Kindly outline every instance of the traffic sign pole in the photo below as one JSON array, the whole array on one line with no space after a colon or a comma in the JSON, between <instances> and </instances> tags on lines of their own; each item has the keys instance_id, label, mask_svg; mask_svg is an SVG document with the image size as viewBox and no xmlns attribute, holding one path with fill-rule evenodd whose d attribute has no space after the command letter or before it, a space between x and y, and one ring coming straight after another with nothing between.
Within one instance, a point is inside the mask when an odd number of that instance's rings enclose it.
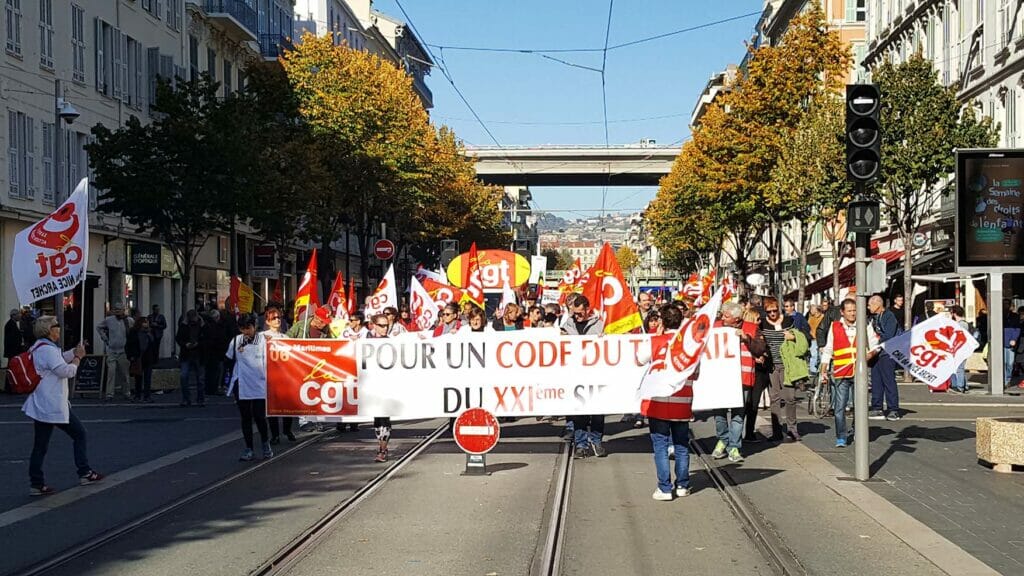
<instances>
[{"instance_id":1,"label":"traffic sign pole","mask_svg":"<svg viewBox=\"0 0 1024 576\"><path fill-rule=\"evenodd\" d=\"M867 265L870 260L867 255L870 244L870 233L856 233L855 259L855 279L857 291L856 304L856 350L855 373L855 409L854 416L855 438L854 444L855 452L855 478L860 481L865 481L870 478L868 445L870 437L868 419L868 392L867 353ZM846 408L837 406L837 410Z\"/></svg>"}]
</instances>

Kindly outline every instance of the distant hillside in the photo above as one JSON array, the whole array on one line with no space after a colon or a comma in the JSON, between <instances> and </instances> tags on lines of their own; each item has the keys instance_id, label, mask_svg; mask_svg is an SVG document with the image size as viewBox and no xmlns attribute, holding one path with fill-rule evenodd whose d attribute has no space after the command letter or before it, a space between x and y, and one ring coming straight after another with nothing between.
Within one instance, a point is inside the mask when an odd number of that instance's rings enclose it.
<instances>
[{"instance_id":1,"label":"distant hillside","mask_svg":"<svg viewBox=\"0 0 1024 576\"><path fill-rule=\"evenodd\" d=\"M540 213L538 217L538 230L541 232L550 232L565 228L569 226L569 221L559 217L551 213Z\"/></svg>"}]
</instances>

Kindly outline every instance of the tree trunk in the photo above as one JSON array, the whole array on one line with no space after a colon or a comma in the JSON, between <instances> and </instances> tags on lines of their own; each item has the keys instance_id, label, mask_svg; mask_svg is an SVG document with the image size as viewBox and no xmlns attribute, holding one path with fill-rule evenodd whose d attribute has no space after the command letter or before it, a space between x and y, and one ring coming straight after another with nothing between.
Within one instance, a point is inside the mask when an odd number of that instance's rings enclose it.
<instances>
[{"instance_id":1,"label":"tree trunk","mask_svg":"<svg viewBox=\"0 0 1024 576\"><path fill-rule=\"evenodd\" d=\"M839 246L842 241L834 240L830 243L832 244L833 268L833 301L837 301L839 297L839 278L841 263Z\"/></svg>"},{"instance_id":2,"label":"tree trunk","mask_svg":"<svg viewBox=\"0 0 1024 576\"><path fill-rule=\"evenodd\" d=\"M333 239L325 237L320 239L321 248L318 253L318 279L319 283L322 288L321 293L324 296L321 302L326 302L329 298L335 275L336 266L335 261L335 251L332 246Z\"/></svg>"},{"instance_id":3,"label":"tree trunk","mask_svg":"<svg viewBox=\"0 0 1024 576\"><path fill-rule=\"evenodd\" d=\"M910 241L910 236L901 234L901 237L904 243L904 259L903 263L904 269L904 286L903 290L904 300L904 316L903 321L905 330L909 328L912 322L913 306L914 304L912 290L913 285L912 274L912 262L911 257L912 245Z\"/></svg>"},{"instance_id":4,"label":"tree trunk","mask_svg":"<svg viewBox=\"0 0 1024 576\"><path fill-rule=\"evenodd\" d=\"M807 265L807 256L809 245L806 221L801 220L799 229L800 233L799 267L798 280L798 292L796 305L798 310L802 313L806 313L804 307L804 303L806 295L806 286L808 282Z\"/></svg>"}]
</instances>

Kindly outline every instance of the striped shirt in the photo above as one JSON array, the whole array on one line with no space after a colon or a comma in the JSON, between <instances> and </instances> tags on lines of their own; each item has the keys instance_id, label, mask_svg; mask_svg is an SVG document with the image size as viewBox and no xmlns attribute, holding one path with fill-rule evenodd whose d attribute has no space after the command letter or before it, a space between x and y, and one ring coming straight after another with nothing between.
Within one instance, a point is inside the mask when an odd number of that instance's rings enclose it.
<instances>
[{"instance_id":1,"label":"striped shirt","mask_svg":"<svg viewBox=\"0 0 1024 576\"><path fill-rule=\"evenodd\" d=\"M765 329L762 325L762 333L765 339L773 361L776 366L782 366L781 347L785 339L785 330L779 329Z\"/></svg>"}]
</instances>

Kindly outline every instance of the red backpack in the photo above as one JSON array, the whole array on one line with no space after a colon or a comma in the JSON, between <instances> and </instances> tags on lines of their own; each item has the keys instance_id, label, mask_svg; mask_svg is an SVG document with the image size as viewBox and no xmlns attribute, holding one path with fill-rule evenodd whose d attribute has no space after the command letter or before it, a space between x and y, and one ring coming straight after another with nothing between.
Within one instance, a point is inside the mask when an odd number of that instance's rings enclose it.
<instances>
[{"instance_id":1,"label":"red backpack","mask_svg":"<svg viewBox=\"0 0 1024 576\"><path fill-rule=\"evenodd\" d=\"M8 373L8 380L10 384L12 393L17 394L32 394L41 381L41 377L35 369L32 353L42 343L38 343L29 348L29 350L19 354L10 359L7 369Z\"/></svg>"}]
</instances>

